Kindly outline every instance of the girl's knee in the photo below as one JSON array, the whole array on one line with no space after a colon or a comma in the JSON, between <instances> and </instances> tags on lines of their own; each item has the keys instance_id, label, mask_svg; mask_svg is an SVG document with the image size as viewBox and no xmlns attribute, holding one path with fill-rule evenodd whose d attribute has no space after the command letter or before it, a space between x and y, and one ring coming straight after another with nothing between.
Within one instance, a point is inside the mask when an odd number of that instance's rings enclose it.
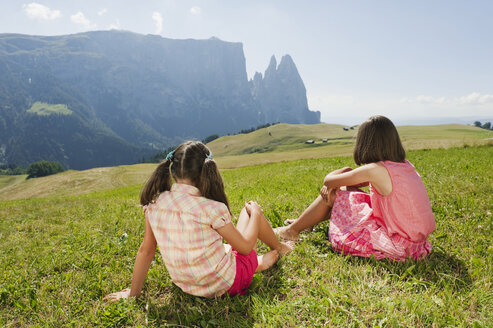
<instances>
[{"instance_id":1,"label":"girl's knee","mask_svg":"<svg viewBox=\"0 0 493 328\"><path fill-rule=\"evenodd\" d=\"M250 217L245 207L241 210L241 211L237 221L236 228L241 232L245 230L247 228Z\"/></svg>"},{"instance_id":2,"label":"girl's knee","mask_svg":"<svg viewBox=\"0 0 493 328\"><path fill-rule=\"evenodd\" d=\"M243 207L243 208L240 213L240 217L249 217L249 215L247 211L246 207Z\"/></svg>"}]
</instances>

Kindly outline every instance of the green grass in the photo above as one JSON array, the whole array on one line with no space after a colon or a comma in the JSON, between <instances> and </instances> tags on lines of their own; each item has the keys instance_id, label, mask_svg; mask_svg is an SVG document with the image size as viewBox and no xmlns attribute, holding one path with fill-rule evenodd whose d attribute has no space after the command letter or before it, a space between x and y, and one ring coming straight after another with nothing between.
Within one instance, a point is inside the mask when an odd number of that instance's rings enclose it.
<instances>
[{"instance_id":1,"label":"green grass","mask_svg":"<svg viewBox=\"0 0 493 328\"><path fill-rule=\"evenodd\" d=\"M357 127L352 130L344 131L341 125L326 124L306 125L279 124L266 128L260 129L252 133L221 137L207 144L223 168L233 168L281 161L351 155L353 150ZM401 126L397 128L406 150L412 150L428 148L444 148L491 143L488 139L493 138L493 132L468 125L452 124L445 125L425 126ZM316 144L305 144L305 140L313 139ZM322 142L323 138L328 139L326 144Z\"/></svg>"},{"instance_id":2,"label":"green grass","mask_svg":"<svg viewBox=\"0 0 493 328\"><path fill-rule=\"evenodd\" d=\"M351 141L358 129L344 131L342 125L328 124L317 124L313 125L293 124L283 124L278 124L252 132L248 134L240 134L232 136L225 136L213 141L208 144L215 156L226 156L247 154L254 153L262 153L276 151L287 151L310 147L312 148L322 145L327 145L322 143L322 138L328 138L328 145L341 140ZM315 141L315 145L306 145L305 141L312 139Z\"/></svg>"},{"instance_id":3,"label":"green grass","mask_svg":"<svg viewBox=\"0 0 493 328\"><path fill-rule=\"evenodd\" d=\"M256 275L246 296L232 298L204 299L184 294L171 282L158 252L152 264L140 299L108 304L102 302L103 295L129 286L135 255L143 236L144 225L141 208L137 206L140 184L76 196L55 197L0 202L0 326L16 327L31 326L144 326L251 327L255 326L298 327L336 326L341 327L429 327L489 327L493 321L493 196L493 146L410 151L408 156L420 173L427 187L438 226L430 238L434 247L429 257L423 261L402 263L344 256L332 251L326 237L328 222L321 224L311 234L305 234L292 254L284 258L272 269ZM257 200L274 226L280 225L283 219L297 217L317 194L324 175L329 171L352 163L351 157L338 157L269 164L222 171L233 212L238 214L246 200Z\"/></svg>"},{"instance_id":4,"label":"green grass","mask_svg":"<svg viewBox=\"0 0 493 328\"><path fill-rule=\"evenodd\" d=\"M279 124L265 129L261 129L251 133L233 136L222 137L208 144L214 155L215 160L221 169L229 169L278 162L306 159L346 156L351 155L354 144L354 137L356 130L344 131L342 126L325 124L311 125L299 125ZM69 171L49 177L25 180L0 177L0 200L13 200L18 199L76 195L96 191L106 190L144 182L154 169L155 164L140 164L113 167L97 168L81 171ZM406 126L398 128L404 143L406 150L430 148L445 148L468 145L492 144L493 132L471 126L451 124L434 126ZM317 142L311 146L303 143L308 139L313 139ZM322 138L328 138L328 143L322 143Z\"/></svg>"},{"instance_id":5,"label":"green grass","mask_svg":"<svg viewBox=\"0 0 493 328\"><path fill-rule=\"evenodd\" d=\"M0 190L8 186L13 186L18 184L22 182L26 179L27 175L0 175Z\"/></svg>"},{"instance_id":6,"label":"green grass","mask_svg":"<svg viewBox=\"0 0 493 328\"><path fill-rule=\"evenodd\" d=\"M42 116L47 116L55 114L64 115L71 115L73 112L64 104L50 104L42 102L35 102L27 111L27 112L36 114Z\"/></svg>"},{"instance_id":7,"label":"green grass","mask_svg":"<svg viewBox=\"0 0 493 328\"><path fill-rule=\"evenodd\" d=\"M20 176L16 176L17 179L5 176L0 176L0 200L10 200L32 198L39 198L51 196L69 196L82 194L96 191L107 190L145 182L156 166L155 164L138 164L134 165L97 168L81 171L67 171L50 176L25 180L26 175Z\"/></svg>"}]
</instances>

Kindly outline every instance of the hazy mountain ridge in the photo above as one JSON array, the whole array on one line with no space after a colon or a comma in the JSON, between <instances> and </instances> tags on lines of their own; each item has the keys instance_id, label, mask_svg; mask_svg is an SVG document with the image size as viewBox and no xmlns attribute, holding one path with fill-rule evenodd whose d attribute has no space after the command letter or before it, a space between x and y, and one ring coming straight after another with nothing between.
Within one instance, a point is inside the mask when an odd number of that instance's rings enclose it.
<instances>
[{"instance_id":1,"label":"hazy mountain ridge","mask_svg":"<svg viewBox=\"0 0 493 328\"><path fill-rule=\"evenodd\" d=\"M320 123L320 113L309 111L306 99L306 90L291 57L285 56L278 67L270 65L263 79L257 75L254 81L248 81L242 44L222 41L216 38L205 40L172 40L157 36L118 31L100 31L70 35L45 37L14 34L0 34L0 151L0 162L25 165L39 159L58 160L68 167L77 169L105 165L132 163L158 149L175 144L186 138L202 138L212 133L224 134L270 122ZM66 105L73 114L40 116L26 111L36 102Z\"/></svg>"}]
</instances>

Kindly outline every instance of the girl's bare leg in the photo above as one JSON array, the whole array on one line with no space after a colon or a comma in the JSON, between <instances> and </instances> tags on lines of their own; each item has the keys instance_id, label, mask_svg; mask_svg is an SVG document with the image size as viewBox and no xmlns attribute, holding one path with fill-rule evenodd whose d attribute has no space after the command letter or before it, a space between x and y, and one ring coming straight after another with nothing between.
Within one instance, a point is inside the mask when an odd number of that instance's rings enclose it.
<instances>
[{"instance_id":1,"label":"girl's bare leg","mask_svg":"<svg viewBox=\"0 0 493 328\"><path fill-rule=\"evenodd\" d=\"M295 245L291 242L281 242L275 234L273 229L263 214L261 215L260 224L258 238L273 250L277 250L281 256L285 255L292 251Z\"/></svg>"},{"instance_id":2,"label":"girl's bare leg","mask_svg":"<svg viewBox=\"0 0 493 328\"><path fill-rule=\"evenodd\" d=\"M250 217L245 208L244 207L240 213L236 226L237 229L241 232L242 232L246 231Z\"/></svg>"},{"instance_id":3,"label":"girl's bare leg","mask_svg":"<svg viewBox=\"0 0 493 328\"><path fill-rule=\"evenodd\" d=\"M263 271L270 268L271 267L278 261L279 257L279 252L276 250L272 250L267 253L263 255L259 256L257 256L258 264L256 271L257 272Z\"/></svg>"},{"instance_id":4,"label":"girl's bare leg","mask_svg":"<svg viewBox=\"0 0 493 328\"><path fill-rule=\"evenodd\" d=\"M258 238L268 246L271 248L271 251L265 254L258 257L258 263L257 272L265 270L271 267L276 263L279 258L279 255L284 255L288 253L293 249L294 245L289 242L280 242L274 233L272 228L267 220L263 214L262 214L259 227ZM237 226L236 226L239 231L243 231L247 228L250 217L247 212L245 208L243 208L238 219Z\"/></svg>"},{"instance_id":5,"label":"girl's bare leg","mask_svg":"<svg viewBox=\"0 0 493 328\"><path fill-rule=\"evenodd\" d=\"M281 238L288 240L297 240L301 231L307 228L310 228L319 223L329 218L330 211L333 204L333 200L329 204L319 195L300 216L299 218L289 225L285 227L276 228L276 232L278 233Z\"/></svg>"},{"instance_id":6,"label":"girl's bare leg","mask_svg":"<svg viewBox=\"0 0 493 328\"><path fill-rule=\"evenodd\" d=\"M293 243L287 242L280 242L270 224L262 213L260 218L259 223L258 239L265 243L267 246L273 250L277 250L280 255L285 255L293 250ZM243 208L240 214L237 224L237 228L240 232L245 230L248 225L248 221L250 218L245 208Z\"/></svg>"}]
</instances>

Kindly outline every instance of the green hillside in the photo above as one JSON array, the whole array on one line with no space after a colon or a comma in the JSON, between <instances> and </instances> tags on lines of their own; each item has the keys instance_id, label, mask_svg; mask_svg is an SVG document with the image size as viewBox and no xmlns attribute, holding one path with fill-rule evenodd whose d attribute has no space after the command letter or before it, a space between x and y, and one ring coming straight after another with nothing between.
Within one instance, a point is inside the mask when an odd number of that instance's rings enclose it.
<instances>
[{"instance_id":1,"label":"green hillside","mask_svg":"<svg viewBox=\"0 0 493 328\"><path fill-rule=\"evenodd\" d=\"M352 130L344 131L343 126L326 124L308 125L299 125L279 124L268 128L258 130L251 133L219 138L208 144L211 149L218 164L221 169L231 169L240 167L286 161L351 155L357 127ZM156 164L138 164L123 166L98 168L81 171L69 171L47 177L26 180L22 177L18 178L0 176L0 200L10 200L17 199L75 195L137 184L143 184L155 168ZM406 150L418 149L447 148L454 146L477 145L493 142L488 138L493 138L493 132L471 126L461 125L440 125L436 126L406 126L398 128ZM304 144L307 139L313 139L315 144ZM328 138L327 143L322 142L322 138ZM255 149L262 149L263 153Z\"/></svg>"},{"instance_id":2,"label":"green hillside","mask_svg":"<svg viewBox=\"0 0 493 328\"><path fill-rule=\"evenodd\" d=\"M138 201L141 184L74 196L0 202L0 327L490 327L493 320L493 227L492 223L493 203L492 146L409 151L408 157L420 173L427 188L437 225L430 238L433 245L432 253L424 260L400 263L341 255L333 250L327 239L328 222L321 223L312 233L304 233L294 252L282 258L272 269L256 274L246 295L208 299L187 295L172 283L161 256L158 251L150 267L141 299L108 304L102 301L103 296L129 286L136 254L144 234L144 221ZM323 177L327 172L353 163L351 156L276 163L226 170L222 173L232 212L237 216L246 201L255 200L260 203L266 216L273 226L281 225L285 218L296 218L318 194ZM112 184L111 175L103 168L104 184ZM124 174L121 183L129 183L135 178ZM258 244L259 253L266 253L266 247ZM68 189L78 189L78 185L68 185ZM123 174L134 167L124 167ZM63 174L50 177L59 180Z\"/></svg>"},{"instance_id":3,"label":"green hillside","mask_svg":"<svg viewBox=\"0 0 493 328\"><path fill-rule=\"evenodd\" d=\"M0 175L0 191L8 186L13 186L24 181L26 179L27 175Z\"/></svg>"},{"instance_id":4,"label":"green hillside","mask_svg":"<svg viewBox=\"0 0 493 328\"><path fill-rule=\"evenodd\" d=\"M267 128L257 130L252 133L221 137L207 144L215 156L220 158L220 163L223 168L231 168L289 160L338 156L348 155L352 154L357 128L344 130L344 126L329 124L305 125L278 124ZM406 150L421 149L446 148L465 145L479 145L491 142L487 140L493 138L493 132L472 126L457 124L448 124L446 125L422 126L400 126L398 130ZM305 144L309 139L314 140L314 144ZM328 139L326 143L322 142L324 138Z\"/></svg>"},{"instance_id":5,"label":"green hillside","mask_svg":"<svg viewBox=\"0 0 493 328\"><path fill-rule=\"evenodd\" d=\"M40 198L52 196L67 196L78 195L96 191L107 190L145 182L154 169L155 164L138 164L134 165L98 168L81 171L74 171L72 170L49 176L25 180L26 175L20 176L0 176L0 200L8 200L32 198Z\"/></svg>"},{"instance_id":6,"label":"green hillside","mask_svg":"<svg viewBox=\"0 0 493 328\"><path fill-rule=\"evenodd\" d=\"M253 153L261 153L277 151L287 151L296 150L304 148L312 148L321 146L346 145L351 145L357 129L348 129L348 131L344 131L343 126L331 124L319 124L311 125L295 124L278 124L252 132L248 134L241 134L230 136L225 136L213 141L208 144L215 156L224 156L239 155ZM311 145L306 145L305 142L310 139L316 142ZM323 138L327 138L327 143L322 143Z\"/></svg>"}]
</instances>

